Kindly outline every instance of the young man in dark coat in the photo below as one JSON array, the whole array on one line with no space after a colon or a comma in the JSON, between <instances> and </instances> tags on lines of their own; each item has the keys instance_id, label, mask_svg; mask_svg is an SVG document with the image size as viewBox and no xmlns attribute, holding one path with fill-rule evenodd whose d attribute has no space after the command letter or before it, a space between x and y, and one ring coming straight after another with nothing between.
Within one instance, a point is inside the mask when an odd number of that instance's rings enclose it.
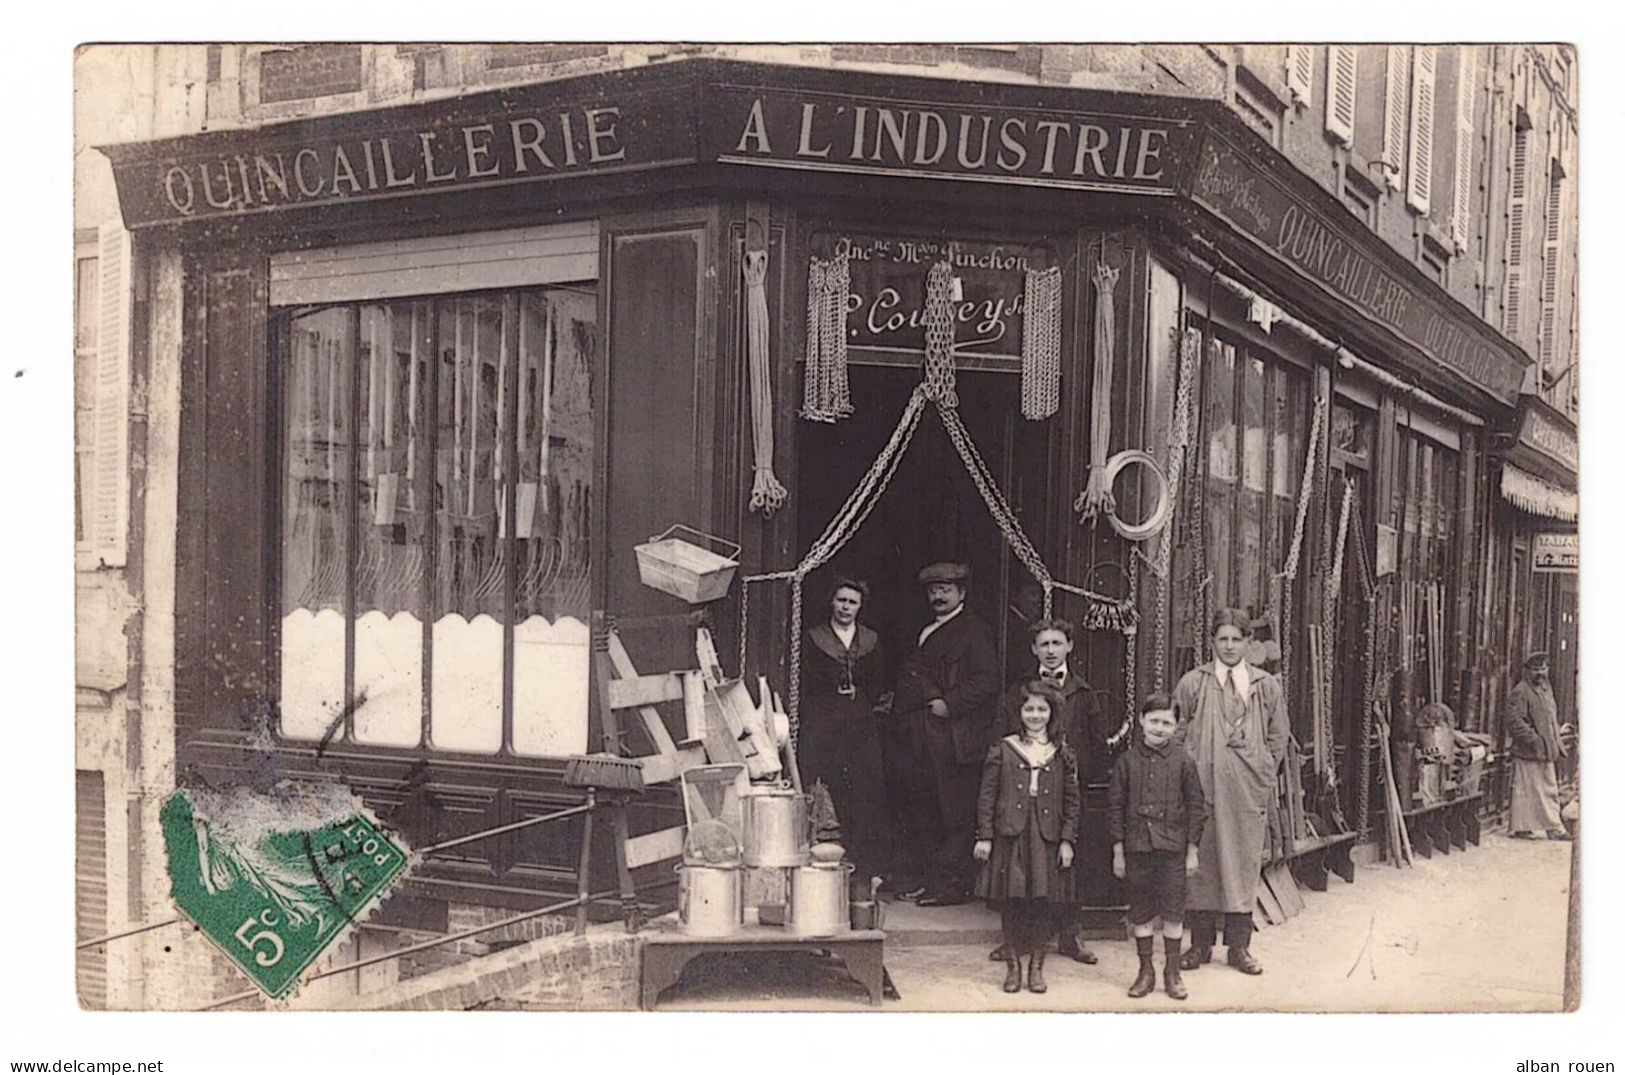
<instances>
[{"instance_id":1,"label":"young man in dark coat","mask_svg":"<svg viewBox=\"0 0 1625 1075\"><path fill-rule=\"evenodd\" d=\"M963 563L935 563L919 573L934 619L923 628L901 667L894 697L886 764L888 791L898 823L897 844L900 850L911 847L924 854L926 861L914 863L924 873L923 884L900 890L901 897L917 899L921 906L952 906L969 901L977 870L972 854L981 766L994 735L995 702L1000 684L997 649L989 626L963 607L970 584L970 570Z\"/></svg>"},{"instance_id":2,"label":"young man in dark coat","mask_svg":"<svg viewBox=\"0 0 1625 1075\"><path fill-rule=\"evenodd\" d=\"M1024 682L1036 675L1062 698L1065 708L1058 723L1060 739L1076 754L1081 783L1090 771L1094 717L1093 695L1084 679L1069 667L1069 657L1074 648L1074 627L1068 620L1057 618L1035 619L1028 623L1030 657L999 701L996 735L1018 734ZM1056 907L1060 954L1086 964L1096 964L1097 958L1081 937L1081 904L1064 902ZM1002 961L1006 954L1002 945L991 952L989 958Z\"/></svg>"}]
</instances>

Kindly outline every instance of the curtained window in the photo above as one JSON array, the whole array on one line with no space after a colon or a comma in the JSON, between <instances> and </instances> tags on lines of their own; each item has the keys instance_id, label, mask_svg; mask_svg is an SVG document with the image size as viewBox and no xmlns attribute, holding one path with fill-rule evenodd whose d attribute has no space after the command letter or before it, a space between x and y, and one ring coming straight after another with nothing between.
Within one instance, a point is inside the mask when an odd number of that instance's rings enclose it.
<instances>
[{"instance_id":1,"label":"curtained window","mask_svg":"<svg viewBox=\"0 0 1625 1075\"><path fill-rule=\"evenodd\" d=\"M288 738L468 752L555 755L585 750L589 659L589 495L593 470L592 369L596 338L596 287L588 284L503 290L444 297L347 303L291 310L278 322L277 361L281 400L281 732Z\"/></svg>"}]
</instances>

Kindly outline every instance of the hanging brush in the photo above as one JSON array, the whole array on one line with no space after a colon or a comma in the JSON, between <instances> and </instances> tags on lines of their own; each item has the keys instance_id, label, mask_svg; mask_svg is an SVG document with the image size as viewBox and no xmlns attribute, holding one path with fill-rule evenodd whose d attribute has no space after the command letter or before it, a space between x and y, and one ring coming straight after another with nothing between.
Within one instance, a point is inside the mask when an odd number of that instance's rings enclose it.
<instances>
[{"instance_id":1,"label":"hanging brush","mask_svg":"<svg viewBox=\"0 0 1625 1075\"><path fill-rule=\"evenodd\" d=\"M643 770L638 759L624 758L609 754L598 753L589 755L574 755L567 759L563 775L563 783L568 787L591 788L616 791L641 791L644 787Z\"/></svg>"}]
</instances>

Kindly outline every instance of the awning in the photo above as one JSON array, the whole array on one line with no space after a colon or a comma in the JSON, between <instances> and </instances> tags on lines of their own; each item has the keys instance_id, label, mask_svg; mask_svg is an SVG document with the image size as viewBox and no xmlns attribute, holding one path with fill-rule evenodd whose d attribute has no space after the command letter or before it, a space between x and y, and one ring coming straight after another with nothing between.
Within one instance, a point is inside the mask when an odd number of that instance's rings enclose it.
<instances>
[{"instance_id":1,"label":"awning","mask_svg":"<svg viewBox=\"0 0 1625 1075\"><path fill-rule=\"evenodd\" d=\"M1534 476L1508 463L1502 463L1501 491L1508 501L1520 510L1555 519L1572 522L1578 519L1578 495Z\"/></svg>"}]
</instances>

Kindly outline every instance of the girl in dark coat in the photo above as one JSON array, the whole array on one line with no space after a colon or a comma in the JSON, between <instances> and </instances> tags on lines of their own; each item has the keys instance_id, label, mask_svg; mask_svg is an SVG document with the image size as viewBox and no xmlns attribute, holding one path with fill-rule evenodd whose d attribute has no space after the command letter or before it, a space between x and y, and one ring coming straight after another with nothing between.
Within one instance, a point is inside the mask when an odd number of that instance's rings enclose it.
<instances>
[{"instance_id":1,"label":"girl in dark coat","mask_svg":"<svg viewBox=\"0 0 1625 1075\"><path fill-rule=\"evenodd\" d=\"M1052 687L1036 678L1022 685L1021 730L1002 739L990 749L984 762L978 806L976 859L985 863L975 891L1002 911L1006 969L1005 992L1018 992L1021 986L1020 956L1029 955L1027 983L1032 993L1046 992L1043 969L1047 945L1055 925L1052 904L1070 902L1074 897L1072 866L1081 802L1077 760L1072 748L1059 738L1065 704Z\"/></svg>"},{"instance_id":2,"label":"girl in dark coat","mask_svg":"<svg viewBox=\"0 0 1625 1075\"><path fill-rule=\"evenodd\" d=\"M869 589L862 580L844 577L836 580L829 619L808 629L802 660L799 748L799 765L807 783L821 781L829 792L845 846L854 865L853 888L868 896L871 877L882 875L887 869L889 834L881 756L880 727L874 711L884 683L883 652L876 631L856 621Z\"/></svg>"}]
</instances>

